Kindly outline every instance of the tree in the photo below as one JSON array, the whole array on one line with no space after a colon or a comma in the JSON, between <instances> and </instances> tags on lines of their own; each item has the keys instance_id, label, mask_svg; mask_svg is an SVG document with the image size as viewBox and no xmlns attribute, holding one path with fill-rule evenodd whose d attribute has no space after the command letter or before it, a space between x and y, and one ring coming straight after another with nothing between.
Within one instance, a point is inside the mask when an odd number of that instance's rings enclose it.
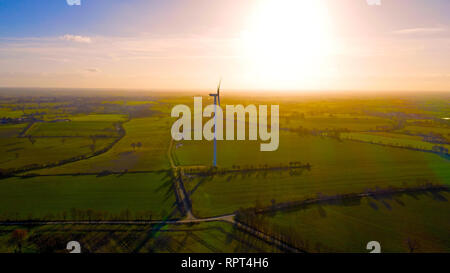
<instances>
[{"instance_id":1,"label":"tree","mask_svg":"<svg viewBox=\"0 0 450 273\"><path fill-rule=\"evenodd\" d=\"M88 221L90 222L92 220L94 213L93 209L88 209L86 212L87 218L88 216Z\"/></svg>"},{"instance_id":2,"label":"tree","mask_svg":"<svg viewBox=\"0 0 450 273\"><path fill-rule=\"evenodd\" d=\"M141 142L139 142L136 144L137 148L141 148L142 146Z\"/></svg>"},{"instance_id":3,"label":"tree","mask_svg":"<svg viewBox=\"0 0 450 273\"><path fill-rule=\"evenodd\" d=\"M444 147L435 145L432 147L432 151L437 153L444 154L448 154L448 149Z\"/></svg>"},{"instance_id":4,"label":"tree","mask_svg":"<svg viewBox=\"0 0 450 273\"><path fill-rule=\"evenodd\" d=\"M91 135L90 137L93 145L97 144L96 143L96 136L95 135Z\"/></svg>"},{"instance_id":5,"label":"tree","mask_svg":"<svg viewBox=\"0 0 450 273\"><path fill-rule=\"evenodd\" d=\"M90 146L89 144L89 147L92 153L94 153L96 148L95 144L91 144Z\"/></svg>"},{"instance_id":6,"label":"tree","mask_svg":"<svg viewBox=\"0 0 450 273\"><path fill-rule=\"evenodd\" d=\"M414 239L408 238L406 242L408 248L410 252L411 253L412 253L418 249L419 249L420 245L418 241Z\"/></svg>"},{"instance_id":7,"label":"tree","mask_svg":"<svg viewBox=\"0 0 450 273\"><path fill-rule=\"evenodd\" d=\"M20 229L15 229L11 235L11 239L18 247L18 252L21 253L22 251L22 245L24 241L26 236L27 236L27 231L25 230Z\"/></svg>"},{"instance_id":8,"label":"tree","mask_svg":"<svg viewBox=\"0 0 450 273\"><path fill-rule=\"evenodd\" d=\"M30 134L28 137L28 139L33 146L36 141L36 139L34 139Z\"/></svg>"},{"instance_id":9,"label":"tree","mask_svg":"<svg viewBox=\"0 0 450 273\"><path fill-rule=\"evenodd\" d=\"M132 147L134 151L136 147L136 144L135 143L131 143L131 147Z\"/></svg>"}]
</instances>

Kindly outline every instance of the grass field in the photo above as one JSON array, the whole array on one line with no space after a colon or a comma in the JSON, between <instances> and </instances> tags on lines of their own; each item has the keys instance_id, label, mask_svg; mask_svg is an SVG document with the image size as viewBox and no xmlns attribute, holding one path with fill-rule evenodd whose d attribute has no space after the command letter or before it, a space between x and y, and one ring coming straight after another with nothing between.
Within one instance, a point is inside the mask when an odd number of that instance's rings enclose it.
<instances>
[{"instance_id":1,"label":"grass field","mask_svg":"<svg viewBox=\"0 0 450 273\"><path fill-rule=\"evenodd\" d=\"M11 240L11 234L15 229L27 230L27 236L22 251L27 253L40 252L52 252L67 253L65 243L74 240L80 241L83 253L147 253L151 252L160 253L230 253L279 252L278 249L248 234L235 229L228 223L216 222L218 223L204 223L188 225L165 225L159 226L125 225L100 225L96 226L78 225L55 226L33 227L33 228L17 226L0 227L0 253L13 252L18 248Z\"/></svg>"},{"instance_id":2,"label":"grass field","mask_svg":"<svg viewBox=\"0 0 450 273\"><path fill-rule=\"evenodd\" d=\"M69 211L73 208L85 210L91 209L95 211L107 212L112 215L120 215L125 210L130 210L130 217L136 217L136 213L151 211L153 219L161 219L169 215L175 208L175 198L172 188L172 180L165 171L160 173L134 174L128 174L120 176L114 175L100 177L91 175L81 176L61 176L22 178L11 178L0 180L0 203L2 218L8 217L12 220L16 218L21 219L36 218L61 219L64 211L68 214L66 219L74 218Z\"/></svg>"},{"instance_id":3,"label":"grass field","mask_svg":"<svg viewBox=\"0 0 450 273\"><path fill-rule=\"evenodd\" d=\"M42 137L82 137L97 136L114 137L118 137L118 130L112 122L102 121L61 121L63 122L45 123L37 123L33 124L31 128L27 131L26 136Z\"/></svg>"},{"instance_id":4,"label":"grass field","mask_svg":"<svg viewBox=\"0 0 450 273\"><path fill-rule=\"evenodd\" d=\"M10 108L9 108L4 107L0 108L0 119L1 117L10 118L20 118L23 114L23 112L19 110L13 110Z\"/></svg>"},{"instance_id":5,"label":"grass field","mask_svg":"<svg viewBox=\"0 0 450 273\"><path fill-rule=\"evenodd\" d=\"M216 176L212 179L194 179L185 183L187 189L194 192L191 197L195 214L199 216L219 215L232 212L242 207L252 207L258 202L264 205L269 205L272 201L279 202L294 201L316 196L317 193L332 194L361 192L368 188L409 185L413 186L419 181L429 181L450 184L450 171L447 160L434 154L403 149L380 146L371 144L316 137L303 137L287 132L282 132L280 138L280 148L270 154L259 152L257 143L220 142L218 161L220 166L230 166L234 164L248 165L287 163L291 161L309 162L312 166L310 171L305 170L299 175L293 176L288 173L282 173L277 177L264 177L264 173L241 175L230 174L223 176ZM189 144L176 149L177 159L184 165L197 165L208 164L212 157L211 149L202 149L194 146L203 144Z\"/></svg>"},{"instance_id":6,"label":"grass field","mask_svg":"<svg viewBox=\"0 0 450 273\"><path fill-rule=\"evenodd\" d=\"M22 130L26 127L26 124L22 124L14 124L4 125L0 125L0 138L6 138L15 137L19 135Z\"/></svg>"},{"instance_id":7,"label":"grass field","mask_svg":"<svg viewBox=\"0 0 450 273\"><path fill-rule=\"evenodd\" d=\"M356 140L361 141L378 144L396 146L401 147L418 149L423 150L432 151L434 146L440 146L445 148L450 149L450 145L446 144L439 144L427 142L423 141L420 136L411 136L402 134L388 133L383 132L381 133L341 133L341 138L343 139Z\"/></svg>"},{"instance_id":8,"label":"grass field","mask_svg":"<svg viewBox=\"0 0 450 273\"><path fill-rule=\"evenodd\" d=\"M84 172L100 172L105 170L114 171L142 171L168 169L170 167L167 155L168 148L170 141L170 126L167 121L157 117L144 118L134 119L123 124L126 134L113 148L106 153L86 160L68 164L58 167L41 170L36 173L43 174L58 174ZM141 147L132 147L132 143L140 143Z\"/></svg>"},{"instance_id":9,"label":"grass field","mask_svg":"<svg viewBox=\"0 0 450 273\"><path fill-rule=\"evenodd\" d=\"M55 219L91 220L98 219L161 219L182 217L177 206L173 174L169 161L169 153L178 167L211 167L213 158L213 141L176 141L169 152L171 124L177 119L169 117L172 107L177 104L192 105L192 96L186 93L179 96L120 98L116 97L64 99L49 98L47 103L31 99L17 100L12 98L1 101L0 116L16 118L1 120L9 125L0 125L0 169L20 168L37 163L37 169L0 179L0 220ZM445 139L448 135L446 122L437 119L446 108L441 104L437 113L433 108L421 109L405 100L349 99L297 99L280 100L280 137L278 151L260 152L261 141L218 141L218 167L232 169L236 171L210 176L183 175L183 184L189 195L194 216L200 218L234 213L241 208L257 207L313 198L320 194L332 195L363 192L369 189L393 187L406 188L429 182L450 185L449 156L406 148L429 150L436 144L424 141L424 137L431 141ZM265 216L269 222L307 237L312 248L319 244L333 251L367 252L364 245L371 240L381 241L383 251L408 252L405 240L411 238L420 242L420 251L449 251L449 223L445 216L448 212L449 193L443 193L440 199L430 195L406 195L384 200L362 199L357 203L334 205L314 205L301 210L282 210ZM279 250L224 222L152 226L95 226L0 227L0 252L11 252L18 246L11 244L11 232L15 229L27 229L28 233L24 248L26 252L65 251L64 241L79 240L88 252L265 252ZM225 104L268 104L279 103L273 98L262 99L226 96ZM293 162L309 163L311 168L263 170L268 167L287 166ZM23 138L18 136L30 122L35 122ZM60 161L78 156L76 162L66 163ZM103 153L90 156L112 144L111 148ZM54 167L47 166L58 162L65 163ZM48 248L42 248L43 242L49 242ZM434 136L428 133L440 134L445 138ZM212 102L205 97L204 105ZM438 144L448 148L449 144Z\"/></svg>"},{"instance_id":10,"label":"grass field","mask_svg":"<svg viewBox=\"0 0 450 273\"><path fill-rule=\"evenodd\" d=\"M126 115L114 114L91 114L87 115L78 115L70 116L70 120L76 122L123 122L127 121L128 117Z\"/></svg>"},{"instance_id":11,"label":"grass field","mask_svg":"<svg viewBox=\"0 0 450 273\"><path fill-rule=\"evenodd\" d=\"M450 223L444 215L448 215L450 208L450 192L445 192L436 193L416 194L397 196L387 199L362 198L361 200L344 204L333 204L312 205L305 208L286 212L279 212L266 218L270 224L286 228L295 226L295 232L309 242L310 247L314 249L315 245L319 244L328 248L334 252L369 252L366 248L366 244L371 241L378 241L381 245L381 252L410 252L407 241L417 242L417 249L413 252L450 252Z\"/></svg>"},{"instance_id":12,"label":"grass field","mask_svg":"<svg viewBox=\"0 0 450 273\"><path fill-rule=\"evenodd\" d=\"M450 128L446 127L423 126L420 126L408 125L401 129L402 132L407 132L413 134L429 134L431 133L436 134L440 134L445 137L449 139L450 139Z\"/></svg>"},{"instance_id":13,"label":"grass field","mask_svg":"<svg viewBox=\"0 0 450 273\"><path fill-rule=\"evenodd\" d=\"M301 127L312 130L314 129L316 130L347 129L351 131L361 131L374 130L378 127L383 126L393 127L393 123L386 119L370 117L310 117L302 119L296 118L282 119L280 122L280 128L296 128Z\"/></svg>"},{"instance_id":14,"label":"grass field","mask_svg":"<svg viewBox=\"0 0 450 273\"><path fill-rule=\"evenodd\" d=\"M34 139L32 144L29 139L25 138L9 137L11 138L0 138L0 152L2 155L0 161L0 168L3 169L11 169L9 168L19 169L29 165L37 164L39 165L54 164L66 159L68 159L80 156L88 156L94 153L93 152L102 150L112 143L115 140L111 138L99 138L95 141L95 145L92 147L93 141L89 138L71 138L73 137L65 138L58 137L52 138L38 138Z\"/></svg>"}]
</instances>

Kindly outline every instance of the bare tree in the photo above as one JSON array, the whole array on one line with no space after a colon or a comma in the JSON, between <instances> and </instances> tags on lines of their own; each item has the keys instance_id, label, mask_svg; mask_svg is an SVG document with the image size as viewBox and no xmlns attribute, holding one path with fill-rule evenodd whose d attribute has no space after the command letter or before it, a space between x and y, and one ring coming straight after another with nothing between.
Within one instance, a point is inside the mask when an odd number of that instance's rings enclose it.
<instances>
[{"instance_id":1,"label":"bare tree","mask_svg":"<svg viewBox=\"0 0 450 273\"><path fill-rule=\"evenodd\" d=\"M24 241L26 236L27 236L27 231L25 230L20 229L15 229L11 235L11 239L16 245L17 243L18 248L18 252L21 253L22 251L22 245Z\"/></svg>"},{"instance_id":2,"label":"bare tree","mask_svg":"<svg viewBox=\"0 0 450 273\"><path fill-rule=\"evenodd\" d=\"M408 238L406 242L407 245L410 252L411 253L412 253L419 249L420 247L420 246L419 242L415 239Z\"/></svg>"},{"instance_id":3,"label":"bare tree","mask_svg":"<svg viewBox=\"0 0 450 273\"><path fill-rule=\"evenodd\" d=\"M94 153L96 148L95 145L96 144L93 144L89 145L89 147L92 153Z\"/></svg>"},{"instance_id":4,"label":"bare tree","mask_svg":"<svg viewBox=\"0 0 450 273\"><path fill-rule=\"evenodd\" d=\"M28 137L28 139L33 146L36 141L35 137L34 139L30 134Z\"/></svg>"}]
</instances>

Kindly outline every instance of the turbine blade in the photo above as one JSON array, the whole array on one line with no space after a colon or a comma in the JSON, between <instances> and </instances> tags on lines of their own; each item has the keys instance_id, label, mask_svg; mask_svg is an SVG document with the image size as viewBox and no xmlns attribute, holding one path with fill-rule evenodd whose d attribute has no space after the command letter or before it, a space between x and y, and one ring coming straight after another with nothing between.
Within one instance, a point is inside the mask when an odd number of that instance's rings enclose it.
<instances>
[{"instance_id":1,"label":"turbine blade","mask_svg":"<svg viewBox=\"0 0 450 273\"><path fill-rule=\"evenodd\" d=\"M223 79L220 79L219 82L217 89L218 104L220 105L220 92L221 80Z\"/></svg>"}]
</instances>

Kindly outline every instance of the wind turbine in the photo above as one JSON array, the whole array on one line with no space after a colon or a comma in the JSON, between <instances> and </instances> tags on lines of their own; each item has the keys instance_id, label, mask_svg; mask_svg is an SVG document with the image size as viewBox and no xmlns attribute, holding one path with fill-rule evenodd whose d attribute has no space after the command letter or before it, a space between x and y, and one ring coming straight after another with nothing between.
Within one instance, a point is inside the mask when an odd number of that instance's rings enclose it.
<instances>
[{"instance_id":1,"label":"wind turbine","mask_svg":"<svg viewBox=\"0 0 450 273\"><path fill-rule=\"evenodd\" d=\"M217 165L217 142L216 138L217 124L216 120L217 112L217 102L220 107L220 91L221 81L220 79L217 89L217 93L210 94L208 95L214 97L214 151L213 166L216 167Z\"/></svg>"}]
</instances>

